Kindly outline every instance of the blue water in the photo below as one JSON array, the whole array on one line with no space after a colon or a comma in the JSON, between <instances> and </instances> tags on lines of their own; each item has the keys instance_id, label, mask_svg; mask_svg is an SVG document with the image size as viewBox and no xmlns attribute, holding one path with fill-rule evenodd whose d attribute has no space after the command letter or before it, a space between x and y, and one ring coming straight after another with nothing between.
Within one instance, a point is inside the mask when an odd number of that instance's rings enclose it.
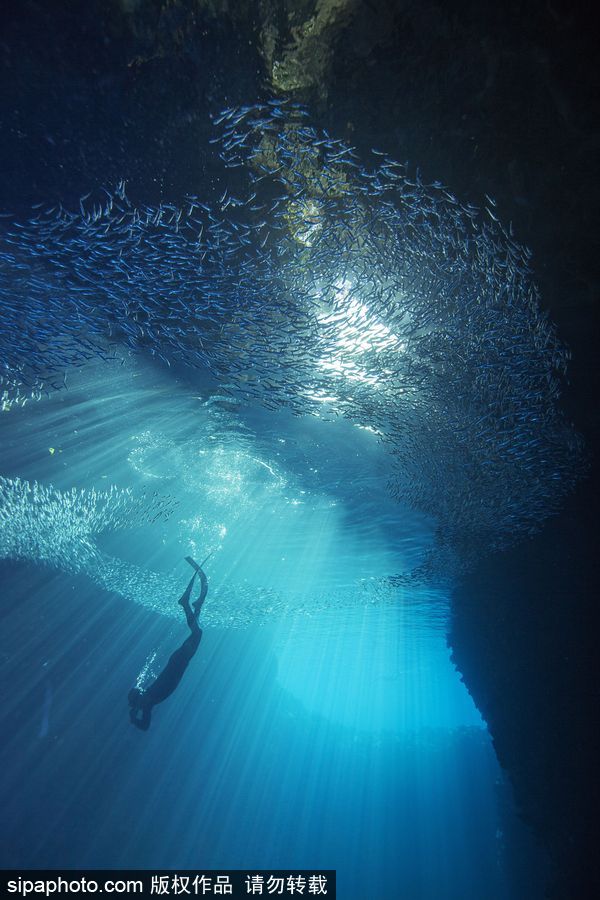
<instances>
[{"instance_id":1,"label":"blue water","mask_svg":"<svg viewBox=\"0 0 600 900\"><path fill-rule=\"evenodd\" d=\"M74 531L58 553L61 500L27 519L15 516L4 532L6 561L2 562L2 681L7 687L1 710L0 792L2 796L1 867L336 868L341 898L503 899L539 896L535 843L518 817L484 722L453 665L446 642L449 597L441 587L393 587L387 576L415 568L431 545L433 523L389 498L390 461L374 434L346 422L242 408L197 378L129 360L72 374L69 389L1 417L0 473L68 491L74 488L105 490L112 484L147 498L165 498L171 512L150 522L135 519ZM203 613L204 640L175 694L154 710L150 732L138 732L128 722L127 691L136 683L143 687L187 634L177 599L191 574L185 555L201 558L208 552L209 595ZM22 557L6 548L19 539Z\"/></svg>"}]
</instances>

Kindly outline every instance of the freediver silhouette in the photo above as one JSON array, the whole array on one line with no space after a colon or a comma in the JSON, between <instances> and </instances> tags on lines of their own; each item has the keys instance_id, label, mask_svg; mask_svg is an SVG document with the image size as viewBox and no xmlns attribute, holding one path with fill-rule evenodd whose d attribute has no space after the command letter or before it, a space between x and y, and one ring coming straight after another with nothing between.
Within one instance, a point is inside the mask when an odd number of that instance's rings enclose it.
<instances>
[{"instance_id":1,"label":"freediver silhouette","mask_svg":"<svg viewBox=\"0 0 600 900\"><path fill-rule=\"evenodd\" d=\"M168 698L177 688L190 661L196 652L203 634L198 624L198 618L208 590L207 578L202 568L208 557L199 565L190 557L185 557L195 571L184 593L178 602L182 607L191 633L181 646L173 652L163 670L145 690L134 688L130 690L128 695L130 722L138 728L145 731L150 727L153 707ZM201 590L198 599L190 607L190 596L196 576L200 576Z\"/></svg>"}]
</instances>

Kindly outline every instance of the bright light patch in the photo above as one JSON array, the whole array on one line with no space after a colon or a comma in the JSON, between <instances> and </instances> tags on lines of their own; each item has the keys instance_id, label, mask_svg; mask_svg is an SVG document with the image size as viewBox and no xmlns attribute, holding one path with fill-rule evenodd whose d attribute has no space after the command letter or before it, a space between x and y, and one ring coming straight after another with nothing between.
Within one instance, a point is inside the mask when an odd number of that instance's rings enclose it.
<instances>
[{"instance_id":1,"label":"bright light patch","mask_svg":"<svg viewBox=\"0 0 600 900\"><path fill-rule=\"evenodd\" d=\"M278 679L281 685L298 699L308 710L358 732L405 734L416 734L433 729L455 729L461 727L485 727L482 719L465 687L456 676L445 641L444 598L424 598L416 591L405 595L394 608L364 608L347 611L341 628L338 615L322 612L308 621L293 618L277 629Z\"/></svg>"},{"instance_id":2,"label":"bright light patch","mask_svg":"<svg viewBox=\"0 0 600 900\"><path fill-rule=\"evenodd\" d=\"M382 371L380 366L369 369L365 360L365 354L378 354L385 351L404 352L407 344L398 338L386 325L376 319L365 302L354 295L352 281L341 279L334 283L334 292L328 309L323 309L326 301L320 296L319 300L323 311L317 314L317 320L321 326L331 337L328 356L321 359L319 365L321 369L335 377L363 383L376 387L381 383L381 377L392 373L388 370ZM315 399L325 402L323 396L316 396Z\"/></svg>"}]
</instances>

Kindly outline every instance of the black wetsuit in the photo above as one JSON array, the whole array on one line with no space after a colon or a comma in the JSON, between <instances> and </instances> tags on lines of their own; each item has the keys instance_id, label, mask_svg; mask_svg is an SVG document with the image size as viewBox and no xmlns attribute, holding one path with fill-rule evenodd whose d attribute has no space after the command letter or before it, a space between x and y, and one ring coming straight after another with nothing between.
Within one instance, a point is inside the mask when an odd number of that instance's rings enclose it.
<instances>
[{"instance_id":1,"label":"black wetsuit","mask_svg":"<svg viewBox=\"0 0 600 900\"><path fill-rule=\"evenodd\" d=\"M143 691L133 689L129 696L131 723L142 730L148 730L151 720L152 708L166 699L173 693L179 684L190 661L196 652L203 634L197 620L207 592L207 582L204 573L199 571L202 582L201 596L195 603L193 613L189 603L189 597L195 576L191 581L185 593L179 602L183 607L191 634L177 650L173 652L163 670L153 682Z\"/></svg>"}]
</instances>

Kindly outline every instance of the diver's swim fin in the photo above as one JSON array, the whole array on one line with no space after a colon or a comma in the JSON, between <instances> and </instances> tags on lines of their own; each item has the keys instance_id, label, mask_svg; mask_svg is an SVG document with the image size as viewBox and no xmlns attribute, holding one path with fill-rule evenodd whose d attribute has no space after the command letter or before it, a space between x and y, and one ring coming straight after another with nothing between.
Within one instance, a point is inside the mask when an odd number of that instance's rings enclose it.
<instances>
[{"instance_id":1,"label":"diver's swim fin","mask_svg":"<svg viewBox=\"0 0 600 900\"><path fill-rule=\"evenodd\" d=\"M196 562L192 557L188 556L185 557L185 559L198 573L206 562L212 555L214 551L211 551L208 555L199 566Z\"/></svg>"}]
</instances>

